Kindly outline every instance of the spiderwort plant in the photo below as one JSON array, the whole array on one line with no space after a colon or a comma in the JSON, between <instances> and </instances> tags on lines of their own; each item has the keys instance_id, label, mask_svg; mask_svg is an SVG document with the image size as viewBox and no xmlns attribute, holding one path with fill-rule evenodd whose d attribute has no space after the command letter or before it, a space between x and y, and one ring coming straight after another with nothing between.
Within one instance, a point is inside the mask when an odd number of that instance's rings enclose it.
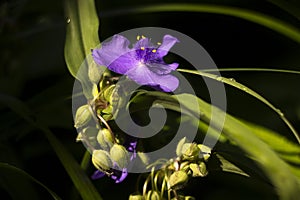
<instances>
[{"instance_id":1,"label":"spiderwort plant","mask_svg":"<svg viewBox=\"0 0 300 200\"><path fill-rule=\"evenodd\" d=\"M77 139L85 143L92 153L92 162L97 169L92 176L93 179L97 179L107 175L118 183L122 182L128 174L128 166L136 157L137 140L129 137L122 138L121 141L115 134L107 122L113 119L113 111L117 105L113 104L113 97L117 95L119 91L116 87L115 83L119 81L119 75L114 76L106 76L111 73L106 73L106 75L102 75L98 86L94 86L92 91L94 98L86 105L80 106L76 113L75 122L75 127L81 131ZM170 73L178 67L178 63L173 63L169 64L164 62L163 58L178 40L174 37L170 35L164 35L162 43L152 44L150 39L143 36L138 36L137 41L133 46L133 48L129 48L129 40L120 35L114 35L111 41L102 44L101 48L92 50L93 59L97 64L106 66L108 70L121 75L125 75L130 79L141 85L146 85L163 92L172 92L179 86L179 80ZM94 126L89 122L94 120ZM116 81L107 81L108 78Z\"/></svg>"}]
</instances>

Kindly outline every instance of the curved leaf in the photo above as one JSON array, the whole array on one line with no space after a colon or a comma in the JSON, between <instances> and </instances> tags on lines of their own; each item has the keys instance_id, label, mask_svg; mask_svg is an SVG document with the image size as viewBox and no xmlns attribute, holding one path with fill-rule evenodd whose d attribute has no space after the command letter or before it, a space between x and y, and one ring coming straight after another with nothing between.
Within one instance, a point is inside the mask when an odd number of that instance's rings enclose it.
<instances>
[{"instance_id":1,"label":"curved leaf","mask_svg":"<svg viewBox=\"0 0 300 200\"><path fill-rule=\"evenodd\" d=\"M134 13L134 14L138 13L169 12L181 11L182 12L199 12L219 14L232 16L247 20L261 25L271 29L299 43L300 43L300 32L299 28L293 26L283 21L265 14L258 12L246 9L235 7L215 5L203 4L169 3L170 4L162 4L145 6L133 8L118 10L113 12L114 15L118 15Z\"/></svg>"},{"instance_id":2,"label":"curved leaf","mask_svg":"<svg viewBox=\"0 0 300 200\"><path fill-rule=\"evenodd\" d=\"M222 130L222 133L233 143L243 150L250 158L256 162L275 187L278 193L282 199L292 199L300 194L300 189L299 180L296 176L295 170L293 169L278 156L274 150L273 150L255 134L250 125L246 124L239 120L225 113L221 110L205 102L197 97L190 94L171 95L164 94L160 94L157 92L142 92L134 97L131 102L143 102L143 99L148 99L147 96L154 99L151 104L155 106L158 103L165 108L173 110L178 112L183 111L183 113L196 118L198 114L195 111L199 105L201 115L201 119L205 124L209 124L217 130ZM149 105L140 107L132 110L136 111L149 108ZM223 116L226 115L225 123L223 124L219 116ZM215 115L212 121L212 107L215 111L216 117ZM181 111L178 107L178 99L180 99ZM195 102L196 100L199 104L191 104L191 102ZM293 149L295 145L291 145L291 149ZM272 137L277 137L273 135Z\"/></svg>"},{"instance_id":3,"label":"curved leaf","mask_svg":"<svg viewBox=\"0 0 300 200\"><path fill-rule=\"evenodd\" d=\"M214 127L218 128L223 128L223 134L236 144L242 149L255 161L256 161L264 172L270 179L276 188L278 193L282 199L293 199L300 194L300 190L299 179L295 176L293 174L288 165L282 160L278 156L274 151L270 149L268 145L262 141L254 134L250 127L243 123L237 119L227 114L226 115L225 123L222 125L222 120L218 120L218 116L214 116L216 120L211 121L211 108L215 106L213 106L194 96L189 94L183 94L179 95L176 95L173 97L178 98L175 96L181 96L180 99L185 99L187 100L180 103L184 104L185 102L192 113L193 109L189 103L190 99L197 98L198 100L199 106L202 112L202 116L201 119L207 123L209 123ZM215 107L216 111L222 116L224 112L221 110Z\"/></svg>"},{"instance_id":4,"label":"curved leaf","mask_svg":"<svg viewBox=\"0 0 300 200\"><path fill-rule=\"evenodd\" d=\"M65 60L69 70L71 74L75 77L77 77L77 73L79 68L86 57L91 53L91 49L100 44L98 36L98 31L99 23L98 18L95 7L94 0L65 0L65 11L67 23L66 31L67 31L66 35L65 50Z\"/></svg>"}]
</instances>

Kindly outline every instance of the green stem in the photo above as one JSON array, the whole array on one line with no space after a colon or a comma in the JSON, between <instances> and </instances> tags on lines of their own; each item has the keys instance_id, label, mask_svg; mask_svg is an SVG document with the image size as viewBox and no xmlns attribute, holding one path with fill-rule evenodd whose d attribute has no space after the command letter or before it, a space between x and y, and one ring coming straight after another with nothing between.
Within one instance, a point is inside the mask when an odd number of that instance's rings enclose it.
<instances>
[{"instance_id":1,"label":"green stem","mask_svg":"<svg viewBox=\"0 0 300 200\"><path fill-rule=\"evenodd\" d=\"M177 69L177 71L182 72L198 75L216 80L217 81L221 81L219 82L225 83L243 91L243 92L247 93L252 96L256 98L262 102L269 107L279 115L282 120L288 127L291 131L295 137L298 143L300 144L300 138L297 132L290 122L287 119L282 112L282 111L277 108L267 100L256 92L249 88L239 83L234 81L234 80L223 77L220 77L220 76L196 70L181 69Z\"/></svg>"}]
</instances>

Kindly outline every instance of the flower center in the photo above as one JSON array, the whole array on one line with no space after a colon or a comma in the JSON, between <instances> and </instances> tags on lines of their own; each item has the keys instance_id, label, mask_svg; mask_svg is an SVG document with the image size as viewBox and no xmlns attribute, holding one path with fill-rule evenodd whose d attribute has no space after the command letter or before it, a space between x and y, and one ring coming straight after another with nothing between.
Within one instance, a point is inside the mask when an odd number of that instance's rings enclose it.
<instances>
[{"instance_id":1,"label":"flower center","mask_svg":"<svg viewBox=\"0 0 300 200\"><path fill-rule=\"evenodd\" d=\"M156 55L157 50L154 48L140 47L140 49L137 49L136 52L136 58L139 62L143 64L148 63L155 60L156 56L155 53Z\"/></svg>"}]
</instances>

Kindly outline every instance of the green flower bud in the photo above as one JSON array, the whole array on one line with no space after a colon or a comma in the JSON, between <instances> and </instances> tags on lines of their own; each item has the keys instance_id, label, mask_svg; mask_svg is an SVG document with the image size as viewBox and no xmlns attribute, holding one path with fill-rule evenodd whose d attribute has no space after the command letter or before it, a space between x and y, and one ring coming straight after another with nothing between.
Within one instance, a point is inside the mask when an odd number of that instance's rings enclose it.
<instances>
[{"instance_id":1,"label":"green flower bud","mask_svg":"<svg viewBox=\"0 0 300 200\"><path fill-rule=\"evenodd\" d=\"M195 177L203 177L207 175L208 173L206 169L206 166L204 162L201 162L199 165L195 163L191 163L189 166L192 172L192 176Z\"/></svg>"},{"instance_id":2,"label":"green flower bud","mask_svg":"<svg viewBox=\"0 0 300 200\"><path fill-rule=\"evenodd\" d=\"M200 170L204 177L205 176L209 173L208 172L206 166L207 165L203 162L202 161L199 165Z\"/></svg>"},{"instance_id":3,"label":"green flower bud","mask_svg":"<svg viewBox=\"0 0 300 200\"><path fill-rule=\"evenodd\" d=\"M172 174L171 175L169 179L170 188L173 189L179 189L183 187L184 187L184 186L188 181L188 176L186 172L184 171L176 171Z\"/></svg>"},{"instance_id":4,"label":"green flower bud","mask_svg":"<svg viewBox=\"0 0 300 200\"><path fill-rule=\"evenodd\" d=\"M88 76L90 80L93 83L97 83L95 84L99 83L101 76L105 70L106 68L105 66L101 66L97 65L94 61L90 63L88 67Z\"/></svg>"},{"instance_id":5,"label":"green flower bud","mask_svg":"<svg viewBox=\"0 0 300 200\"><path fill-rule=\"evenodd\" d=\"M105 100L109 102L111 105L112 103L113 96L115 89L116 85L111 85L103 91L103 95Z\"/></svg>"},{"instance_id":6,"label":"green flower bud","mask_svg":"<svg viewBox=\"0 0 300 200\"><path fill-rule=\"evenodd\" d=\"M127 164L128 166L129 160L130 160L128 151L126 150L124 146L118 144L114 144L110 150L110 155L112 160L116 162L120 168L126 168Z\"/></svg>"},{"instance_id":7,"label":"green flower bud","mask_svg":"<svg viewBox=\"0 0 300 200\"><path fill-rule=\"evenodd\" d=\"M95 127L88 127L84 129L83 132L84 137L89 141L86 141L90 143L89 144L95 147L96 147L97 143L96 136L97 138L97 135L98 131L100 130Z\"/></svg>"},{"instance_id":8,"label":"green flower bud","mask_svg":"<svg viewBox=\"0 0 300 200\"><path fill-rule=\"evenodd\" d=\"M185 200L185 196L181 195L177 195L177 197L174 197L170 200Z\"/></svg>"},{"instance_id":9,"label":"green flower bud","mask_svg":"<svg viewBox=\"0 0 300 200\"><path fill-rule=\"evenodd\" d=\"M138 194L132 194L129 196L129 200L144 200L143 196Z\"/></svg>"},{"instance_id":10,"label":"green flower bud","mask_svg":"<svg viewBox=\"0 0 300 200\"><path fill-rule=\"evenodd\" d=\"M200 150L197 145L198 144L192 143L185 143L182 148L182 151L183 159L188 160L194 160L198 158Z\"/></svg>"},{"instance_id":11,"label":"green flower bud","mask_svg":"<svg viewBox=\"0 0 300 200\"><path fill-rule=\"evenodd\" d=\"M183 200L197 200L193 197L191 196L185 196L185 199Z\"/></svg>"},{"instance_id":12,"label":"green flower bud","mask_svg":"<svg viewBox=\"0 0 300 200\"><path fill-rule=\"evenodd\" d=\"M159 193L157 191L151 190L149 191L148 191L146 200L160 200L161 199Z\"/></svg>"},{"instance_id":13,"label":"green flower bud","mask_svg":"<svg viewBox=\"0 0 300 200\"><path fill-rule=\"evenodd\" d=\"M113 165L112 160L111 161L109 153L103 150L94 150L92 156L92 162L96 168L102 171L106 171L110 169Z\"/></svg>"},{"instance_id":14,"label":"green flower bud","mask_svg":"<svg viewBox=\"0 0 300 200\"><path fill-rule=\"evenodd\" d=\"M187 142L186 137L185 137L181 139L178 143L176 150L176 154L178 157L182 155L182 150L183 146L186 142L186 140Z\"/></svg>"},{"instance_id":15,"label":"green flower bud","mask_svg":"<svg viewBox=\"0 0 300 200\"><path fill-rule=\"evenodd\" d=\"M104 128L100 130L99 131L97 136L97 140L101 148L105 150L109 150L112 146L114 141L112 136L109 130L105 128Z\"/></svg>"},{"instance_id":16,"label":"green flower bud","mask_svg":"<svg viewBox=\"0 0 300 200\"><path fill-rule=\"evenodd\" d=\"M200 152L199 157L204 159L206 162L209 158L211 153L211 148L207 146L202 144L199 144L197 145L200 150Z\"/></svg>"},{"instance_id":17,"label":"green flower bud","mask_svg":"<svg viewBox=\"0 0 300 200\"><path fill-rule=\"evenodd\" d=\"M178 195L177 198L175 197L170 200L196 200L194 197L190 196L188 196Z\"/></svg>"},{"instance_id":18,"label":"green flower bud","mask_svg":"<svg viewBox=\"0 0 300 200\"><path fill-rule=\"evenodd\" d=\"M75 117L75 125L73 125L77 128L81 127L85 125L89 122L92 117L92 115L89 109L89 105L84 105L80 107L79 107L76 112Z\"/></svg>"}]
</instances>

